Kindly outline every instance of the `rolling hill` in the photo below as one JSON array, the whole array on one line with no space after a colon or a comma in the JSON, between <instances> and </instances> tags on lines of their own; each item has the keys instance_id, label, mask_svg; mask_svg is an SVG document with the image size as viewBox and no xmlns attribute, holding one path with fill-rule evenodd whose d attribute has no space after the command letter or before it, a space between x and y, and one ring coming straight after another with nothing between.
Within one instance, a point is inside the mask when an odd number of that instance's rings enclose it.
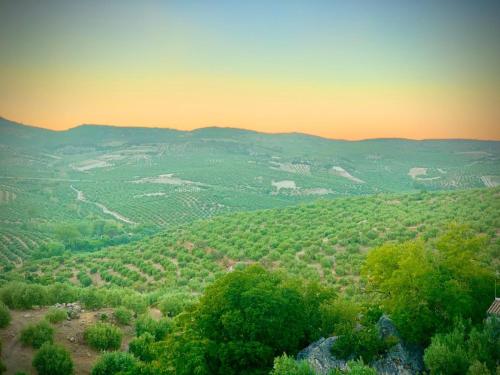
<instances>
[{"instance_id":1,"label":"rolling hill","mask_svg":"<svg viewBox=\"0 0 500 375\"><path fill-rule=\"evenodd\" d=\"M85 125L59 132L23 125L0 119L0 211L1 265L6 266L19 265L43 244L53 240L65 242L70 234L82 240L71 248L97 249L106 245L129 242L162 230L227 213L289 206L314 200L393 192L413 192L423 190L448 190L497 186L500 181L500 142L461 140L440 140L418 141L398 139L377 139L361 141L332 140L303 134L266 134L238 129L210 127L191 131L180 131L169 129L130 128L96 125ZM97 222L106 230L91 228Z\"/></svg>"}]
</instances>

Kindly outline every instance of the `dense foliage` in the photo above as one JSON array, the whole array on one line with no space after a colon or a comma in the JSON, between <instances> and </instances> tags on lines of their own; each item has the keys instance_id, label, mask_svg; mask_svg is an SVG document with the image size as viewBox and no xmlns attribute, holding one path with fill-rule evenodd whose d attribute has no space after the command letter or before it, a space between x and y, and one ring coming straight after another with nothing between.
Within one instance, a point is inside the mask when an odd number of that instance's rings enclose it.
<instances>
[{"instance_id":1,"label":"dense foliage","mask_svg":"<svg viewBox=\"0 0 500 375\"><path fill-rule=\"evenodd\" d=\"M117 323L124 325L128 325L131 323L133 316L133 312L130 310L124 307L119 307L114 311L113 315Z\"/></svg>"},{"instance_id":2,"label":"dense foliage","mask_svg":"<svg viewBox=\"0 0 500 375\"><path fill-rule=\"evenodd\" d=\"M500 319L493 317L485 321L484 325L479 327L467 328L463 321L458 320L453 328L450 332L437 334L433 337L430 346L426 349L424 357L425 363L431 374L445 374L456 375L468 373L473 373L492 374L496 373L500 358Z\"/></svg>"},{"instance_id":3,"label":"dense foliage","mask_svg":"<svg viewBox=\"0 0 500 375\"><path fill-rule=\"evenodd\" d=\"M315 373L310 367L307 362L303 361L297 361L291 357L290 357L285 354L276 358L275 358L272 371L271 370L270 375L315 375Z\"/></svg>"},{"instance_id":4,"label":"dense foliage","mask_svg":"<svg viewBox=\"0 0 500 375\"><path fill-rule=\"evenodd\" d=\"M0 328L4 328L4 327L8 326L11 320L11 316L10 312L8 308L4 303L0 301Z\"/></svg>"},{"instance_id":5,"label":"dense foliage","mask_svg":"<svg viewBox=\"0 0 500 375\"><path fill-rule=\"evenodd\" d=\"M74 366L69 353L64 347L46 342L35 355L33 361L33 365L39 375L70 375L74 373Z\"/></svg>"},{"instance_id":6,"label":"dense foliage","mask_svg":"<svg viewBox=\"0 0 500 375\"><path fill-rule=\"evenodd\" d=\"M40 348L45 342L52 343L54 334L54 329L46 320L42 320L35 324L30 324L26 326L21 330L20 341L25 345L29 345L35 348Z\"/></svg>"},{"instance_id":7,"label":"dense foliage","mask_svg":"<svg viewBox=\"0 0 500 375\"><path fill-rule=\"evenodd\" d=\"M475 323L481 322L490 303L494 285L494 272L485 262L487 240L484 236L478 235L463 227L456 227L435 241L426 244L421 241L413 241L400 244L387 244L370 252L363 270L367 277L369 291L375 292L383 306L397 325L401 333L407 340L425 344L437 332L447 332L457 318L470 318Z\"/></svg>"},{"instance_id":8,"label":"dense foliage","mask_svg":"<svg viewBox=\"0 0 500 375\"><path fill-rule=\"evenodd\" d=\"M166 341L168 349L163 360L175 369L177 374L264 374L271 368L274 357L283 353L295 353L306 344L322 335L322 319L320 305L327 303L336 295L333 291L312 283L301 283L279 274L269 272L261 267L251 266L242 271L235 271L223 277L210 286L196 307L185 317L180 316L178 322L181 328L169 335Z\"/></svg>"},{"instance_id":9,"label":"dense foliage","mask_svg":"<svg viewBox=\"0 0 500 375\"><path fill-rule=\"evenodd\" d=\"M120 348L123 334L121 330L117 327L111 324L107 323L97 323L93 325L86 328L84 332L84 338L87 343L93 348L99 350L116 350Z\"/></svg>"},{"instance_id":10,"label":"dense foliage","mask_svg":"<svg viewBox=\"0 0 500 375\"><path fill-rule=\"evenodd\" d=\"M45 319L51 323L54 324L58 323L67 319L68 314L67 313L64 309L52 307L48 311L45 316Z\"/></svg>"},{"instance_id":11,"label":"dense foliage","mask_svg":"<svg viewBox=\"0 0 500 375\"><path fill-rule=\"evenodd\" d=\"M102 355L92 369L91 375L106 375L125 374L129 374L131 375L135 373L134 369L135 370L138 364L136 359L131 354L123 352L110 352L102 354Z\"/></svg>"}]
</instances>

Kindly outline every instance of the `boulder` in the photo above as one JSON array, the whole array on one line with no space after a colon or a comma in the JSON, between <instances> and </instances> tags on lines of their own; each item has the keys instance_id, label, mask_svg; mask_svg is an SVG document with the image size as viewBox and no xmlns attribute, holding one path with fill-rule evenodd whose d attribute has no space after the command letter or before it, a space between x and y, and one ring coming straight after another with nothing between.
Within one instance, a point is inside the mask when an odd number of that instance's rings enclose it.
<instances>
[{"instance_id":1,"label":"boulder","mask_svg":"<svg viewBox=\"0 0 500 375\"><path fill-rule=\"evenodd\" d=\"M336 336L326 338L322 338L307 347L297 354L297 360L306 360L314 371L318 374L325 375L331 370L335 368L342 370L346 368L346 361L337 359L331 354L331 348L338 337Z\"/></svg>"},{"instance_id":2,"label":"boulder","mask_svg":"<svg viewBox=\"0 0 500 375\"><path fill-rule=\"evenodd\" d=\"M380 335L384 339L394 337L399 340L384 356L368 364L377 370L377 374L392 375L400 374L407 375L419 374L424 370L423 357L423 349L404 343L390 318L384 315L377 321L377 325ZM334 369L345 370L347 366L346 361L335 357L331 354L331 349L338 337L335 336L327 338L322 338L301 351L297 356L297 360L306 360L314 371L319 375L326 375L330 371Z\"/></svg>"},{"instance_id":3,"label":"boulder","mask_svg":"<svg viewBox=\"0 0 500 375\"><path fill-rule=\"evenodd\" d=\"M415 346L405 343L401 338L395 326L388 316L384 315L378 320L377 325L381 337L385 339L391 336L398 338L399 342L392 347L385 356L369 364L376 369L378 374L399 374L406 375L419 374L424 370L423 357L423 350Z\"/></svg>"}]
</instances>

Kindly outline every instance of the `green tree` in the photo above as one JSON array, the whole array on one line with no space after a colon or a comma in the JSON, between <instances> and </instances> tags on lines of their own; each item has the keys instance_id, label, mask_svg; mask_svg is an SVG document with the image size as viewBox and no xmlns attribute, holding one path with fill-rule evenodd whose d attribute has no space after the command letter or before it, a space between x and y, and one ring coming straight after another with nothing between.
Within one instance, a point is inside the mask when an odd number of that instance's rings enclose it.
<instances>
[{"instance_id":1,"label":"green tree","mask_svg":"<svg viewBox=\"0 0 500 375\"><path fill-rule=\"evenodd\" d=\"M308 343L310 338L318 335L321 331L322 321L319 307L327 298L331 298L333 293L318 286L286 278L281 274L269 272L259 266L250 266L241 271L233 271L209 286L192 313L181 314L177 320L179 331L172 334L166 339L171 351L166 356L178 374L198 373L203 374L263 374L271 369L274 357L283 353L293 354Z\"/></svg>"},{"instance_id":2,"label":"green tree","mask_svg":"<svg viewBox=\"0 0 500 375\"><path fill-rule=\"evenodd\" d=\"M155 341L155 337L146 331L145 333L138 337L135 337L129 344L129 352L142 361L149 362L156 358L156 352L154 346Z\"/></svg>"},{"instance_id":3,"label":"green tree","mask_svg":"<svg viewBox=\"0 0 500 375\"><path fill-rule=\"evenodd\" d=\"M408 340L426 344L435 332L445 332L451 328L455 319L459 317L470 318L475 322L480 322L488 305L493 286L493 272L483 265L480 260L483 247L487 245L486 239L460 227L456 227L433 243L425 244L421 241L414 241L401 244L387 244L370 252L362 271L366 277L369 291L377 292L382 304L396 324L401 334Z\"/></svg>"},{"instance_id":4,"label":"green tree","mask_svg":"<svg viewBox=\"0 0 500 375\"><path fill-rule=\"evenodd\" d=\"M93 348L99 350L116 350L120 348L123 334L121 330L117 327L111 324L107 323L98 323L86 328L84 332L84 338L87 343Z\"/></svg>"},{"instance_id":5,"label":"green tree","mask_svg":"<svg viewBox=\"0 0 500 375\"><path fill-rule=\"evenodd\" d=\"M45 319L36 324L32 324L28 325L21 330L20 341L25 345L29 345L35 348L39 348L46 342L52 343L53 341L54 329Z\"/></svg>"},{"instance_id":6,"label":"green tree","mask_svg":"<svg viewBox=\"0 0 500 375\"><path fill-rule=\"evenodd\" d=\"M132 311L124 307L119 307L114 311L113 315L115 319L119 324L126 325L130 324L132 320L133 315Z\"/></svg>"},{"instance_id":7,"label":"green tree","mask_svg":"<svg viewBox=\"0 0 500 375\"><path fill-rule=\"evenodd\" d=\"M35 355L33 360L33 364L39 375L70 375L74 373L73 364L69 352L62 346L46 342Z\"/></svg>"},{"instance_id":8,"label":"green tree","mask_svg":"<svg viewBox=\"0 0 500 375\"><path fill-rule=\"evenodd\" d=\"M271 370L270 375L315 375L315 373L310 367L307 362L303 361L296 361L295 359L285 354L281 356L274 359L274 363L272 371Z\"/></svg>"},{"instance_id":9,"label":"green tree","mask_svg":"<svg viewBox=\"0 0 500 375\"><path fill-rule=\"evenodd\" d=\"M127 374L136 374L135 370L139 364L137 360L131 354L124 352L110 352L102 354L98 361L94 366L91 371L91 375L104 375Z\"/></svg>"}]
</instances>

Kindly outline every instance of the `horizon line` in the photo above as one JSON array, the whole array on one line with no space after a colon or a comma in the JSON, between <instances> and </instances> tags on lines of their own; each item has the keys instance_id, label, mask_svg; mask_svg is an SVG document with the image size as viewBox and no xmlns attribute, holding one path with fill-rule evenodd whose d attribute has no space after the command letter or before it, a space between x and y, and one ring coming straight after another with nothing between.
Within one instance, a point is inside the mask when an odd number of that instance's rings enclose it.
<instances>
[{"instance_id":1,"label":"horizon line","mask_svg":"<svg viewBox=\"0 0 500 375\"><path fill-rule=\"evenodd\" d=\"M417 142L422 141L467 141L490 142L500 142L500 139L472 138L462 138L458 137L442 138L420 138L394 137L379 137L352 139L338 138L334 138L308 133L298 131L282 132L274 132L257 130L234 126L228 126L210 125L198 127L191 129L180 129L172 127L166 127L154 125L130 125L108 124L101 124L83 123L64 129L52 129L38 125L27 124L9 119L0 115L0 119L17 125L59 133L70 131L84 126L105 127L113 128L148 129L166 130L181 132L194 132L206 129L226 129L244 131L260 134L273 135L299 135L324 139L333 141L356 142L375 140L398 140L413 141Z\"/></svg>"}]
</instances>

